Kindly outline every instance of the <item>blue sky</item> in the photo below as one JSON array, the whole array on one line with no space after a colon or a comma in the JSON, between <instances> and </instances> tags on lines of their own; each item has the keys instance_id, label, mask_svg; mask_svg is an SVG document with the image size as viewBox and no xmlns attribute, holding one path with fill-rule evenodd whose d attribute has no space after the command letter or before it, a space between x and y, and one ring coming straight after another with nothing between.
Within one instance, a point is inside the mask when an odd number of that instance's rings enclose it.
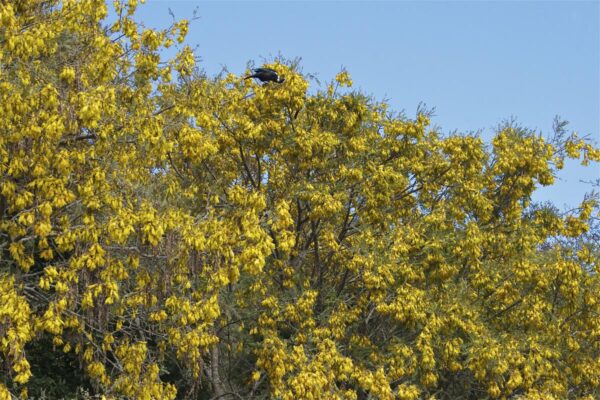
<instances>
[{"instance_id":1,"label":"blue sky","mask_svg":"<svg viewBox=\"0 0 600 400\"><path fill-rule=\"evenodd\" d=\"M571 129L600 141L600 1L502 1L423 1L419 2L397 1L263 1L172 1L148 0L138 11L138 18L148 26L158 28L170 25L169 7L177 18L190 18L196 9L199 18L191 23L187 43L198 48L202 68L211 76L225 67L231 72L241 74L252 59L257 65L280 54L289 59L301 56L303 72L316 74L322 82L328 82L343 67L349 71L357 88L379 99L387 98L394 110L403 110L412 117L420 101L437 110L432 122L444 132L479 132L488 140L496 125L513 116L521 124L545 135L550 135L554 116L559 115L571 122ZM600 178L600 166L596 164L584 169L571 162L562 172L556 186L537 191L534 200L550 200L559 206L576 206L590 186L579 181Z\"/></svg>"}]
</instances>

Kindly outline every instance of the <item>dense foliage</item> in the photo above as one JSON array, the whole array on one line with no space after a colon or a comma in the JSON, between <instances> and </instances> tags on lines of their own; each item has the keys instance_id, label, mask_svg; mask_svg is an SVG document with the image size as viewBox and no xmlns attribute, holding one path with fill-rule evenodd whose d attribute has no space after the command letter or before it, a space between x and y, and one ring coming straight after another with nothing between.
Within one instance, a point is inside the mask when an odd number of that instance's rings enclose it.
<instances>
[{"instance_id":1,"label":"dense foliage","mask_svg":"<svg viewBox=\"0 0 600 400\"><path fill-rule=\"evenodd\" d=\"M105 0L0 0L0 385L0 400L18 396L73 396L80 389L109 398L156 399L190 398L370 399L593 398L600 397L600 273L596 197L586 197L579 208L562 214L552 206L531 203L534 188L551 184L566 158L580 158L584 164L600 160L600 152L558 123L552 141L512 123L502 125L489 145L476 135L442 135L430 126L427 112L418 112L414 120L391 112L384 103L350 90L352 82L345 71L322 90L308 91L309 81L292 62L269 63L286 81L262 85L229 73L211 79L198 72L192 50L183 44L188 22L180 21L162 31L147 30L132 21L137 1L115 1L117 19L108 24ZM160 61L165 48L175 46L178 54L170 61Z\"/></svg>"}]
</instances>

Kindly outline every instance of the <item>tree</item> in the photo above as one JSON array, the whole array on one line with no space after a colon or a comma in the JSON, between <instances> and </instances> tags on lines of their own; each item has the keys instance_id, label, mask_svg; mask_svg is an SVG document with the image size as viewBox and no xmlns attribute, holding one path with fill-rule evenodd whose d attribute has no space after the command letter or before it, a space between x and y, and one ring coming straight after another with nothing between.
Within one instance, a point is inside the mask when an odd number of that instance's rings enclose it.
<instances>
[{"instance_id":1,"label":"tree","mask_svg":"<svg viewBox=\"0 0 600 400\"><path fill-rule=\"evenodd\" d=\"M558 123L556 140L547 141L513 122L500 126L490 146L475 136L443 136L429 126L429 114L421 109L413 120L389 111L387 105L352 90L350 75L343 70L324 90L311 94L297 63L278 60L266 66L285 78L285 83L260 85L231 74L210 78L198 72L192 50L183 44L188 22L181 21L162 31L144 29L133 22L136 1L116 2L117 21L103 28L108 6L100 0L86 2L21 0L0 3L0 132L0 288L0 352L6 377L0 385L0 399L37 390L30 364L63 352L82 366L64 363L90 391L112 398L281 398L285 399L550 398L593 398L599 396L600 323L598 241L588 232L598 214L597 195L586 198L578 209L563 215L551 206L530 203L535 187L551 184L566 157L598 162L600 152ZM173 60L161 61L161 49L177 44L180 48Z\"/></svg>"}]
</instances>

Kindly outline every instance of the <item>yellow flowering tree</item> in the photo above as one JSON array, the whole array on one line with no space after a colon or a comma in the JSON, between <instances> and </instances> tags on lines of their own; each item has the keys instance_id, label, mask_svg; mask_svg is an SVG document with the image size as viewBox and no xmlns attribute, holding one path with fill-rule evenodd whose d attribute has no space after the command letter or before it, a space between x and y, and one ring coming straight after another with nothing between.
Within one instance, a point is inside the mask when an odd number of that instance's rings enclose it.
<instances>
[{"instance_id":1,"label":"yellow flowering tree","mask_svg":"<svg viewBox=\"0 0 600 400\"><path fill-rule=\"evenodd\" d=\"M107 398L158 399L191 398L365 399L594 398L600 395L600 294L597 196L588 196L576 210L562 214L551 206L531 203L535 187L551 184L566 158L580 158L584 164L600 160L600 151L557 124L555 140L546 140L514 123L501 126L490 144L475 136L444 136L429 126L428 112L418 112L414 119L392 113L385 104L351 90L352 80L345 70L323 89L312 92L297 64L280 60L267 65L286 78L284 83L261 84L230 74L209 78L198 72L193 52L184 43L188 22L179 20L163 30L144 29L133 21L137 1L114 1L116 19L108 24L105 0L71 1L20 0L0 3L0 366L0 400L35 392L52 371L34 366L63 358L78 385ZM161 60L162 49L177 46L177 55L172 60Z\"/></svg>"}]
</instances>

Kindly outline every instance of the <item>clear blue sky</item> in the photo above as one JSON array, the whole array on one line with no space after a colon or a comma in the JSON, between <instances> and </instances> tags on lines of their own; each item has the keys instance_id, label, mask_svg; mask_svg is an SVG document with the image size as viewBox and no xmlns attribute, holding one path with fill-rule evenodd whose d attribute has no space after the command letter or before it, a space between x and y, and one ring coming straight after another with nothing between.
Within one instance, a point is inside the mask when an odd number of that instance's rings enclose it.
<instances>
[{"instance_id":1,"label":"clear blue sky","mask_svg":"<svg viewBox=\"0 0 600 400\"><path fill-rule=\"evenodd\" d=\"M314 1L172 1L148 0L138 11L138 18L151 27L166 27L170 24L169 7L177 18L190 18L196 9L199 19L191 23L187 43L198 48L202 68L210 75L218 73L224 66L232 73L242 73L251 59L258 65L280 54L289 59L301 56L303 71L316 74L322 82L328 82L343 66L351 73L356 87L380 99L386 98L394 109L403 110L411 117L421 101L437 109L432 122L446 132L481 132L484 138L489 139L495 126L503 120L513 116L523 125L549 136L554 116L559 115L571 122L571 129L600 141L600 1L502 1L432 1L418 2L396 1L332 1L328 2ZM576 206L590 187L579 181L600 178L600 165L584 169L572 162L560 175L560 181L552 188L546 188L536 193L535 200L550 200L559 206Z\"/></svg>"}]
</instances>

